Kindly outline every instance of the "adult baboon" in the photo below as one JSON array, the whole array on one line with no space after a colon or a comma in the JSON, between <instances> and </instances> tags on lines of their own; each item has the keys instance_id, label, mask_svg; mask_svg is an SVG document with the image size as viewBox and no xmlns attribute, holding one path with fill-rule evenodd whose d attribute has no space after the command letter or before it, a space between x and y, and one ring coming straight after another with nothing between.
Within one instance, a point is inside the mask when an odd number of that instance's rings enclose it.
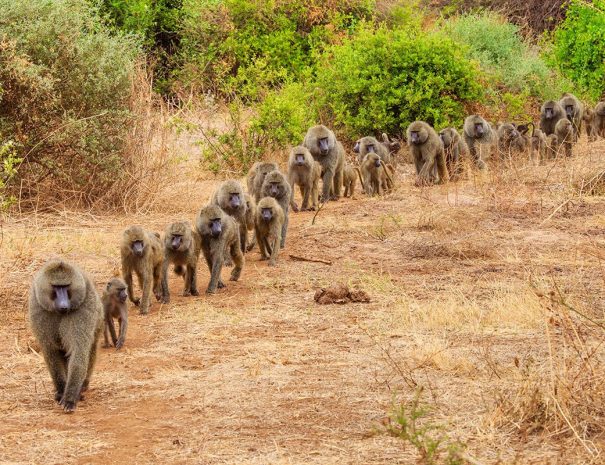
<instances>
[{"instance_id":1,"label":"adult baboon","mask_svg":"<svg viewBox=\"0 0 605 465\"><path fill-rule=\"evenodd\" d=\"M292 189L283 174L279 171L273 171L267 175L261 189L262 197L272 197L276 199L283 211L284 215L284 221L282 226L281 241L281 248L285 248L285 242L288 228L289 218L289 207L292 194Z\"/></svg>"},{"instance_id":2,"label":"adult baboon","mask_svg":"<svg viewBox=\"0 0 605 465\"><path fill-rule=\"evenodd\" d=\"M101 299L103 307L105 327L104 334L104 347L107 348L114 346L118 350L123 346L125 342L128 323L128 311L126 302L127 298L127 285L121 278L113 278L107 284ZM119 336L116 335L113 319L117 319L119 324ZM109 340L111 336L111 345Z\"/></svg>"},{"instance_id":3,"label":"adult baboon","mask_svg":"<svg viewBox=\"0 0 605 465\"><path fill-rule=\"evenodd\" d=\"M451 178L458 177L462 172L462 165L463 159L468 157L468 147L455 128L450 127L444 129L439 132L439 136L443 144L447 168Z\"/></svg>"},{"instance_id":4,"label":"adult baboon","mask_svg":"<svg viewBox=\"0 0 605 465\"><path fill-rule=\"evenodd\" d=\"M584 125L587 136L589 142L594 142L597 138L594 122L595 122L595 111L589 107L585 107L583 118Z\"/></svg>"},{"instance_id":5,"label":"adult baboon","mask_svg":"<svg viewBox=\"0 0 605 465\"><path fill-rule=\"evenodd\" d=\"M572 149L576 136L572 121L565 118L558 121L555 128L555 132L558 141L558 145L563 147L565 151L565 155L568 157L572 157Z\"/></svg>"},{"instance_id":6,"label":"adult baboon","mask_svg":"<svg viewBox=\"0 0 605 465\"><path fill-rule=\"evenodd\" d=\"M149 313L150 297L152 289L157 300L163 299L162 284L162 268L164 256L162 244L158 234L144 230L141 226L135 225L126 229L123 234L120 248L122 269L122 276L126 283L130 300L136 305L140 305L140 313L145 314ZM134 298L132 277L133 271L137 276L142 294L141 299Z\"/></svg>"},{"instance_id":7,"label":"adult baboon","mask_svg":"<svg viewBox=\"0 0 605 465\"><path fill-rule=\"evenodd\" d=\"M367 136L358 140L355 145L353 151L358 154L358 162L362 162L365 157L368 153L375 153L379 155L382 161L386 163L391 163L391 155L388 147L384 144L378 141L375 137L371 136Z\"/></svg>"},{"instance_id":8,"label":"adult baboon","mask_svg":"<svg viewBox=\"0 0 605 465\"><path fill-rule=\"evenodd\" d=\"M233 180L227 180L220 184L213 194L210 203L218 206L229 215L234 218L238 226L240 238L240 244L242 252L246 252L247 242L246 211L246 206L243 189L239 181Z\"/></svg>"},{"instance_id":9,"label":"adult baboon","mask_svg":"<svg viewBox=\"0 0 605 465\"><path fill-rule=\"evenodd\" d=\"M184 283L184 287L183 296L198 296L197 283L197 265L199 258L201 247L201 238L188 221L178 221L167 226L164 237L164 260L162 274L163 285L162 285L164 301L167 304L170 300L170 293L168 283L168 268L170 264L174 264L174 272L178 275L183 277Z\"/></svg>"},{"instance_id":10,"label":"adult baboon","mask_svg":"<svg viewBox=\"0 0 605 465\"><path fill-rule=\"evenodd\" d=\"M544 103L541 108L540 124L540 128L544 133L547 136L554 134L555 130L555 126L560 119L566 118L566 113L562 106L556 101L551 100Z\"/></svg>"},{"instance_id":11,"label":"adult baboon","mask_svg":"<svg viewBox=\"0 0 605 465\"><path fill-rule=\"evenodd\" d=\"M273 162L255 162L249 172L247 178L247 183L248 193L253 197L256 203L260 200L260 190L264 181L265 176L270 172L279 169L277 163Z\"/></svg>"},{"instance_id":12,"label":"adult baboon","mask_svg":"<svg viewBox=\"0 0 605 465\"><path fill-rule=\"evenodd\" d=\"M325 202L329 200L337 200L340 196L343 179L343 173L345 157L345 151L342 145L336 138L333 132L324 125L318 125L310 128L306 133L303 144L310 152L315 160L319 162L322 168L322 179L323 183L321 201Z\"/></svg>"},{"instance_id":13,"label":"adult baboon","mask_svg":"<svg viewBox=\"0 0 605 465\"><path fill-rule=\"evenodd\" d=\"M415 121L407 128L407 139L411 154L416 167L417 179L417 185L427 185L433 183L444 183L449 181L449 175L446 163L443 143L433 128L423 121Z\"/></svg>"},{"instance_id":14,"label":"adult baboon","mask_svg":"<svg viewBox=\"0 0 605 465\"><path fill-rule=\"evenodd\" d=\"M523 133L518 130L516 125L512 123L502 123L497 126L498 150L500 156L505 155L509 156L516 154L524 153L528 151L530 144L529 136L526 135L527 130L524 126L524 131Z\"/></svg>"},{"instance_id":15,"label":"adult baboon","mask_svg":"<svg viewBox=\"0 0 605 465\"><path fill-rule=\"evenodd\" d=\"M311 210L315 210L318 204L319 182L321 175L321 165L315 161L309 150L303 146L297 146L292 149L290 153L288 165L288 181L291 187L292 195L291 194L290 204L295 212L300 211L294 199L295 186L299 186L302 198L301 211ZM309 208L309 199L312 205Z\"/></svg>"},{"instance_id":16,"label":"adult baboon","mask_svg":"<svg viewBox=\"0 0 605 465\"><path fill-rule=\"evenodd\" d=\"M32 330L39 344L55 388L55 399L66 412L73 412L82 394L88 387L96 359L97 343L103 328L103 311L101 301L90 279L76 266L60 259L51 259L34 276L29 295L29 314Z\"/></svg>"},{"instance_id":17,"label":"adult baboon","mask_svg":"<svg viewBox=\"0 0 605 465\"><path fill-rule=\"evenodd\" d=\"M283 225L285 220L283 210L277 201L272 197L264 197L258 203L255 222L256 234L258 241L262 260L269 260L269 266L275 266L280 249L281 237Z\"/></svg>"},{"instance_id":18,"label":"adult baboon","mask_svg":"<svg viewBox=\"0 0 605 465\"><path fill-rule=\"evenodd\" d=\"M357 174L355 168L347 163L345 165L343 178L344 190L344 197L351 197L354 193L357 178Z\"/></svg>"},{"instance_id":19,"label":"adult baboon","mask_svg":"<svg viewBox=\"0 0 605 465\"><path fill-rule=\"evenodd\" d=\"M386 190L390 190L393 185L391 174L391 170L387 168L389 165L385 164L376 153L368 153L365 157L359 168L356 168L361 183L365 193L372 196L376 193L379 195L383 195Z\"/></svg>"},{"instance_id":20,"label":"adult baboon","mask_svg":"<svg viewBox=\"0 0 605 465\"><path fill-rule=\"evenodd\" d=\"M496 131L493 128L486 120L479 115L470 115L465 119L463 131L464 135L464 139L469 149L470 155L476 167L481 170L486 170L486 165L482 158L482 151L489 155L497 149L498 140Z\"/></svg>"},{"instance_id":21,"label":"adult baboon","mask_svg":"<svg viewBox=\"0 0 605 465\"><path fill-rule=\"evenodd\" d=\"M602 138L605 138L605 102L600 102L595 106L594 125L594 131L596 135Z\"/></svg>"},{"instance_id":22,"label":"adult baboon","mask_svg":"<svg viewBox=\"0 0 605 465\"><path fill-rule=\"evenodd\" d=\"M226 287L221 279L221 275L225 254L229 254L235 265L231 273L230 281L238 281L245 262L244 255L241 249L239 241L238 226L234 219L216 205L209 205L201 209L196 221L196 229L201 238L201 248L211 275L206 293L213 294L217 289Z\"/></svg>"},{"instance_id":23,"label":"adult baboon","mask_svg":"<svg viewBox=\"0 0 605 465\"><path fill-rule=\"evenodd\" d=\"M584 110L584 104L571 93L565 93L560 100L559 103L563 109L568 120L571 121L574 133L574 138L573 143L575 143L581 134Z\"/></svg>"}]
</instances>

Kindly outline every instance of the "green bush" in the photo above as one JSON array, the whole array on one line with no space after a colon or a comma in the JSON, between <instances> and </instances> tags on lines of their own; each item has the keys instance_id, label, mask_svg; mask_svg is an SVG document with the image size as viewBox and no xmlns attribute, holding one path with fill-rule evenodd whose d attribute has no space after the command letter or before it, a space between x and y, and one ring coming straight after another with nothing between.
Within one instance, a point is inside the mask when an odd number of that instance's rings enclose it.
<instances>
[{"instance_id":1,"label":"green bush","mask_svg":"<svg viewBox=\"0 0 605 465\"><path fill-rule=\"evenodd\" d=\"M0 96L0 133L15 143L16 156L24 159L12 181L20 181L22 196L35 196L44 185L56 196L71 195L86 203L104 194L120 173L123 142L127 135L131 89L131 77L140 48L132 37L108 33L96 11L86 0L19 0L0 0L0 85L3 90Z\"/></svg>"},{"instance_id":2,"label":"green bush","mask_svg":"<svg viewBox=\"0 0 605 465\"><path fill-rule=\"evenodd\" d=\"M571 79L593 100L597 100L604 96L605 90L605 0L594 0L590 3L577 0L573 0L568 8L565 21L557 28L554 34L554 48L553 52L555 63L564 74Z\"/></svg>"},{"instance_id":3,"label":"green bush","mask_svg":"<svg viewBox=\"0 0 605 465\"><path fill-rule=\"evenodd\" d=\"M370 18L374 10L374 0L316 0L312 1L296 0L285 2L258 0L185 0L183 7L183 22L181 48L182 69L177 72L178 87L197 90L212 91L225 96L237 95L248 100L260 101L273 88L312 72L315 61L327 44L337 42L355 28L360 20Z\"/></svg>"},{"instance_id":4,"label":"green bush","mask_svg":"<svg viewBox=\"0 0 605 465\"><path fill-rule=\"evenodd\" d=\"M556 79L544 60L540 56L537 48L525 42L520 34L519 27L509 22L497 13L488 12L477 14L469 14L450 19L444 22L442 30L450 37L459 42L468 46L468 56L479 61L482 69L492 80L495 85L502 83L510 90L517 92L527 92L536 97L545 98L555 95L559 95L562 89L556 86Z\"/></svg>"},{"instance_id":5,"label":"green bush","mask_svg":"<svg viewBox=\"0 0 605 465\"><path fill-rule=\"evenodd\" d=\"M424 120L437 127L461 123L465 113L464 104L482 99L482 92L477 67L467 59L462 48L456 43L442 35L412 34L405 30L388 30L384 28L373 30L369 27L364 27L350 40L338 47L333 47L325 57L322 72L318 74L317 84L319 105L329 108L337 125L342 125L349 136L353 138L379 130L394 133L400 132L416 119Z\"/></svg>"}]
</instances>

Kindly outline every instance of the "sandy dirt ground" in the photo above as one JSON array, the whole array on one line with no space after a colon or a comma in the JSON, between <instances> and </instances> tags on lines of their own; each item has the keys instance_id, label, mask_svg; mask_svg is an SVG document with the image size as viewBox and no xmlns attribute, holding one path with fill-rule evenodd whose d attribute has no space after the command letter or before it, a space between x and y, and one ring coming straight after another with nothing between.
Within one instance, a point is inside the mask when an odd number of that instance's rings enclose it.
<instances>
[{"instance_id":1,"label":"sandy dirt ground","mask_svg":"<svg viewBox=\"0 0 605 465\"><path fill-rule=\"evenodd\" d=\"M389 415L399 405L408 405L420 388L428 411L426 420L440 427L438 434L466 445L468 456L480 464L562 464L603 463L602 405L597 406L582 424L581 402L562 405L573 428L551 415L553 407L528 405L524 386L533 386L543 401L553 379L553 363L574 344L564 342L559 318L577 318L595 370L592 382L603 384L603 331L576 314L561 317L547 293L560 291L573 308L598 324L604 317L605 190L583 188L581 183L605 168L605 141L581 146L574 160L559 160L537 167L527 164L490 170L488 174L443 186L415 188L410 165L400 166L396 191L382 198L368 198L359 193L324 207L312 225L313 212L292 214L287 244L276 268L268 268L256 250L248 254L241 280L211 296L181 297L182 281L171 274L172 302L168 305L154 304L146 317L132 306L126 344L122 350L101 349L89 393L73 415L64 414L54 401L50 379L29 328L26 299L32 274L51 256L59 255L79 263L90 274L99 290L119 269L119 238L124 227L135 222L157 231L178 218L193 220L199 207L207 200L217 182L188 180L165 195L182 206L130 218L67 212L13 217L3 220L0 255L0 463L98 464L414 464L421 452L408 441L385 433ZM316 290L336 282L367 291L372 302L341 305L317 305L313 297ZM199 288L204 290L209 274L200 261ZM290 254L330 263L295 261ZM543 415L529 418L533 408Z\"/></svg>"}]
</instances>

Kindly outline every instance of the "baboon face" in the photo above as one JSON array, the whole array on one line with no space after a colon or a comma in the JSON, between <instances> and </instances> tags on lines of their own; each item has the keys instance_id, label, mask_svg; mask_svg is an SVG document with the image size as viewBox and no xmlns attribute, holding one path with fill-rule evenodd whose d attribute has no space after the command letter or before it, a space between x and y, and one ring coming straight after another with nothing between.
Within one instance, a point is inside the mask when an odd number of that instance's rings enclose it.
<instances>
[{"instance_id":1,"label":"baboon face","mask_svg":"<svg viewBox=\"0 0 605 465\"><path fill-rule=\"evenodd\" d=\"M130 246L131 251L134 255L141 258L144 254L146 246L145 235L144 231L141 227L137 226L133 226L128 229L124 233L127 238L127 242Z\"/></svg>"},{"instance_id":2,"label":"baboon face","mask_svg":"<svg viewBox=\"0 0 605 465\"><path fill-rule=\"evenodd\" d=\"M62 261L53 261L43 271L43 279L39 280L39 285L36 291L37 300L44 309L51 312L56 312L60 314L66 314L73 310L78 309L84 300L86 292L86 285L83 276L67 263Z\"/></svg>"},{"instance_id":3,"label":"baboon face","mask_svg":"<svg viewBox=\"0 0 605 465\"><path fill-rule=\"evenodd\" d=\"M484 124L481 122L475 122L474 124L474 128L475 136L479 138L483 136L484 135L486 131L485 130Z\"/></svg>"},{"instance_id":4,"label":"baboon face","mask_svg":"<svg viewBox=\"0 0 605 465\"><path fill-rule=\"evenodd\" d=\"M224 214L218 205L210 205L203 208L199 215L197 225L199 232L202 236L210 236L213 238L217 238L221 235L223 227L223 216Z\"/></svg>"},{"instance_id":5,"label":"baboon face","mask_svg":"<svg viewBox=\"0 0 605 465\"><path fill-rule=\"evenodd\" d=\"M600 102L595 108L595 113L601 116L605 116L605 104L604 102Z\"/></svg>"},{"instance_id":6,"label":"baboon face","mask_svg":"<svg viewBox=\"0 0 605 465\"><path fill-rule=\"evenodd\" d=\"M566 105L565 108L567 118L571 120L574 116L574 105Z\"/></svg>"},{"instance_id":7,"label":"baboon face","mask_svg":"<svg viewBox=\"0 0 605 465\"><path fill-rule=\"evenodd\" d=\"M528 124L518 124L516 128L520 134L524 135L529 131L530 127Z\"/></svg>"},{"instance_id":8,"label":"baboon face","mask_svg":"<svg viewBox=\"0 0 605 465\"><path fill-rule=\"evenodd\" d=\"M423 143L422 140L422 131L420 130L413 130L411 131L410 132L410 141L412 144L419 145Z\"/></svg>"},{"instance_id":9,"label":"baboon face","mask_svg":"<svg viewBox=\"0 0 605 465\"><path fill-rule=\"evenodd\" d=\"M301 146L298 146L293 149L291 154L290 163L296 166L301 167L307 165L311 165L313 161L312 155L310 153L307 149Z\"/></svg>"},{"instance_id":10,"label":"baboon face","mask_svg":"<svg viewBox=\"0 0 605 465\"><path fill-rule=\"evenodd\" d=\"M514 125L509 123L504 123L500 128L502 135L503 138L510 141L515 139L520 136L520 134Z\"/></svg>"},{"instance_id":11,"label":"baboon face","mask_svg":"<svg viewBox=\"0 0 605 465\"><path fill-rule=\"evenodd\" d=\"M228 202L231 208L235 209L239 208L242 204L242 200L239 192L230 192L229 194L229 198Z\"/></svg>"},{"instance_id":12,"label":"baboon face","mask_svg":"<svg viewBox=\"0 0 605 465\"><path fill-rule=\"evenodd\" d=\"M360 153L360 140L357 140L353 148L353 152L356 153Z\"/></svg>"},{"instance_id":13,"label":"baboon face","mask_svg":"<svg viewBox=\"0 0 605 465\"><path fill-rule=\"evenodd\" d=\"M555 102L553 101L549 101L544 104L544 111L543 109L544 117L548 120L553 119L555 115Z\"/></svg>"},{"instance_id":14,"label":"baboon face","mask_svg":"<svg viewBox=\"0 0 605 465\"><path fill-rule=\"evenodd\" d=\"M273 217L273 211L271 207L264 207L261 209L261 213L262 219L266 222L270 222Z\"/></svg>"},{"instance_id":15,"label":"baboon face","mask_svg":"<svg viewBox=\"0 0 605 465\"><path fill-rule=\"evenodd\" d=\"M451 128L447 128L440 131L439 136L441 140L445 147L450 147L454 142L455 137L454 136L453 130Z\"/></svg>"},{"instance_id":16,"label":"baboon face","mask_svg":"<svg viewBox=\"0 0 605 465\"><path fill-rule=\"evenodd\" d=\"M165 247L174 251L185 250L189 249L191 242L191 228L189 222L177 222L170 225L167 229L165 235Z\"/></svg>"},{"instance_id":17,"label":"baboon face","mask_svg":"<svg viewBox=\"0 0 605 465\"><path fill-rule=\"evenodd\" d=\"M106 290L107 294L114 300L115 300L122 304L126 302L128 296L126 283L122 279L114 278L107 283Z\"/></svg>"},{"instance_id":18,"label":"baboon face","mask_svg":"<svg viewBox=\"0 0 605 465\"><path fill-rule=\"evenodd\" d=\"M276 198L280 198L284 196L286 192L283 179L279 172L273 172L268 174L265 180L265 184L268 184L268 188L264 191L272 197Z\"/></svg>"},{"instance_id":19,"label":"baboon face","mask_svg":"<svg viewBox=\"0 0 605 465\"><path fill-rule=\"evenodd\" d=\"M330 130L326 126L321 125L310 128L307 135L312 140L308 141L306 136L305 145L312 150L315 150L311 147L314 147L318 150L320 155L324 156L328 155L329 151L335 145L334 137ZM308 146L307 142L311 142Z\"/></svg>"},{"instance_id":20,"label":"baboon face","mask_svg":"<svg viewBox=\"0 0 605 465\"><path fill-rule=\"evenodd\" d=\"M373 153L368 153L370 154L366 155L366 158L374 167L379 168L381 167L381 160L379 156L377 154Z\"/></svg>"}]
</instances>

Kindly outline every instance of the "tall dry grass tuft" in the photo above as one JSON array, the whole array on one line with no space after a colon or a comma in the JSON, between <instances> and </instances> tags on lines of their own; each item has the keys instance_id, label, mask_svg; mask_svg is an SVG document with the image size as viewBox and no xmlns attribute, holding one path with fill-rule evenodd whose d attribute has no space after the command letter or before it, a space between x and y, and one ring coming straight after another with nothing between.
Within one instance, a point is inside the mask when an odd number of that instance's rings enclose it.
<instances>
[{"instance_id":1,"label":"tall dry grass tuft","mask_svg":"<svg viewBox=\"0 0 605 465\"><path fill-rule=\"evenodd\" d=\"M603 453L602 442L605 429L605 324L590 317L588 311L580 310L568 303L565 297L555 283L554 289L546 295L536 290L543 303L545 314L545 333L548 349L548 359L542 364L532 360L524 362L514 359L518 370L518 381L513 389L502 390L490 419L496 425L524 435L540 433L556 437L569 437L579 442L589 456L596 457Z\"/></svg>"},{"instance_id":2,"label":"tall dry grass tuft","mask_svg":"<svg viewBox=\"0 0 605 465\"><path fill-rule=\"evenodd\" d=\"M132 80L132 88L129 106L132 116L127 138L124 145L122 175L105 195L94 204L102 208L120 209L127 213L138 213L147 211L153 208L159 200L158 194L173 183L178 173L177 160L173 150L176 136L169 123L171 115L169 107L158 94L154 92L152 86L151 71L141 64L137 68Z\"/></svg>"}]
</instances>

